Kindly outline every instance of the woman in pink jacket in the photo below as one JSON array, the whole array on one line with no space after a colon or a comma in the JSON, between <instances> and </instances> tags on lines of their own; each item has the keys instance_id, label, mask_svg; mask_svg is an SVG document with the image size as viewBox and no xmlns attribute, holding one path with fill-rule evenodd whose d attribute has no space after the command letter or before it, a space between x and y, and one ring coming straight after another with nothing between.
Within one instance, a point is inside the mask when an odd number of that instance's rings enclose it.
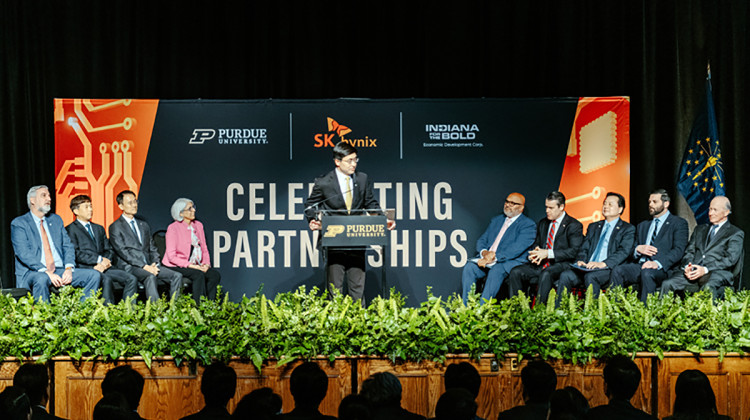
<instances>
[{"instance_id":1,"label":"woman in pink jacket","mask_svg":"<svg viewBox=\"0 0 750 420\"><path fill-rule=\"evenodd\" d=\"M184 278L190 279L192 283L192 295L196 302L200 304L200 297L205 296L209 299L216 299L217 289L221 277L219 272L210 266L209 253L202 223L195 219L196 209L193 201L185 198L178 198L171 207L171 214L175 222L169 225L166 234L166 249L162 264L182 274Z\"/></svg>"}]
</instances>

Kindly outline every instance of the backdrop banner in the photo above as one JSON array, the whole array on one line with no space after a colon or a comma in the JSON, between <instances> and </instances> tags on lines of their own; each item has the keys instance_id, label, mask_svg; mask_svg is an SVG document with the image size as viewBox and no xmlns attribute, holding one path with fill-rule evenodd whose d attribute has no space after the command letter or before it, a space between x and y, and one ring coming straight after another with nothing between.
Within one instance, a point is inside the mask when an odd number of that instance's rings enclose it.
<instances>
[{"instance_id":1,"label":"backdrop banner","mask_svg":"<svg viewBox=\"0 0 750 420\"><path fill-rule=\"evenodd\" d=\"M92 196L95 222L107 227L121 214L114 197L125 188L138 193L139 215L151 225L153 231L165 230L171 221L170 206L180 196L193 200L205 228L212 264L222 273L222 285L234 301L257 292L260 287L268 297L303 285L323 287L324 275L314 233L308 229L303 206L316 177L333 170L332 147L341 140L356 146L360 160L357 170L368 174L381 207L395 210L397 228L388 235L387 284L405 295L410 305L426 300L428 287L434 295L447 296L460 290L461 267L475 254L475 243L493 216L501 212L506 195L514 191L526 195L526 214L536 221L544 216L544 197L558 189L567 195L567 212L586 224L601 219L601 203L607 191L617 191L628 199L624 220L629 219L629 97L599 98L415 100L268 100L256 101L55 99L56 211L68 224L74 219L68 203L78 193ZM376 251L368 252L366 299L379 294L382 258Z\"/></svg>"}]
</instances>

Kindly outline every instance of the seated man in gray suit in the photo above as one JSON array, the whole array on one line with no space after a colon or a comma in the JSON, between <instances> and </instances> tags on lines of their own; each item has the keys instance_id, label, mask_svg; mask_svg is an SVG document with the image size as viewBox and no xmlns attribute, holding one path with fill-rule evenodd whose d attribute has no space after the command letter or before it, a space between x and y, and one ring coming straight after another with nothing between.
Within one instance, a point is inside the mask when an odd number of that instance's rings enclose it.
<instances>
[{"instance_id":1,"label":"seated man in gray suit","mask_svg":"<svg viewBox=\"0 0 750 420\"><path fill-rule=\"evenodd\" d=\"M161 267L158 251L152 240L150 228L145 221L134 219L138 209L138 201L134 192L126 190L119 193L116 198L118 205L122 211L122 215L109 226L110 242L118 257L116 266L134 275L144 285L146 296L152 301L159 300L157 281L170 286L170 296L178 297L181 293L182 281L182 275L165 267Z\"/></svg>"},{"instance_id":2,"label":"seated man in gray suit","mask_svg":"<svg viewBox=\"0 0 750 420\"><path fill-rule=\"evenodd\" d=\"M662 295L672 291L689 290L687 291L710 290L715 298L723 297L725 287L732 287L733 269L740 259L743 252L744 232L737 227L728 222L728 216L731 212L731 204L728 198L723 196L717 196L711 201L708 213L710 224L697 226L693 233L681 263L681 269L673 270L669 279L663 282L660 290Z\"/></svg>"}]
</instances>

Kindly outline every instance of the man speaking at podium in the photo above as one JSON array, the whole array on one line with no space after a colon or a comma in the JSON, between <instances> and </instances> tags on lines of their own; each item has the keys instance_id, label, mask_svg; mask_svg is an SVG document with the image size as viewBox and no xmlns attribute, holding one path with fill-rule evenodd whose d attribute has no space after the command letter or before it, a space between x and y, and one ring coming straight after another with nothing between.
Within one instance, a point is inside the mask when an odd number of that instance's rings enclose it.
<instances>
[{"instance_id":1,"label":"man speaking at podium","mask_svg":"<svg viewBox=\"0 0 750 420\"><path fill-rule=\"evenodd\" d=\"M356 171L359 158L355 147L343 141L336 144L332 151L335 169L323 176L316 178L312 191L305 204L305 212L311 230L321 230L322 224L318 217L320 213L350 214L361 213L361 210L380 209L380 205L374 196L372 185L366 173ZM328 253L326 270L328 282L327 287L330 294L336 289L343 294L344 279L346 278L348 295L354 300L363 301L366 262L364 249L350 250L339 250L331 249ZM388 230L395 229L395 221L388 219Z\"/></svg>"}]
</instances>

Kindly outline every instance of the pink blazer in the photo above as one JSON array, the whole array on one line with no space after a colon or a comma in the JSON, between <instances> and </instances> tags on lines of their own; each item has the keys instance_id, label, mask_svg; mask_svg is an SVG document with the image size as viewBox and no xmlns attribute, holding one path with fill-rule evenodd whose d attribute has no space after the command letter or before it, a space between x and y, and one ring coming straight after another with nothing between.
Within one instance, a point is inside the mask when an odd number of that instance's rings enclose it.
<instances>
[{"instance_id":1,"label":"pink blazer","mask_svg":"<svg viewBox=\"0 0 750 420\"><path fill-rule=\"evenodd\" d=\"M187 267L189 263L191 244L191 234L187 223L175 221L169 225L166 234L166 247L165 254L162 260L162 265L170 267ZM196 234L200 241L202 253L202 264L210 264L209 254L203 226L201 222L194 220L192 224Z\"/></svg>"}]
</instances>

